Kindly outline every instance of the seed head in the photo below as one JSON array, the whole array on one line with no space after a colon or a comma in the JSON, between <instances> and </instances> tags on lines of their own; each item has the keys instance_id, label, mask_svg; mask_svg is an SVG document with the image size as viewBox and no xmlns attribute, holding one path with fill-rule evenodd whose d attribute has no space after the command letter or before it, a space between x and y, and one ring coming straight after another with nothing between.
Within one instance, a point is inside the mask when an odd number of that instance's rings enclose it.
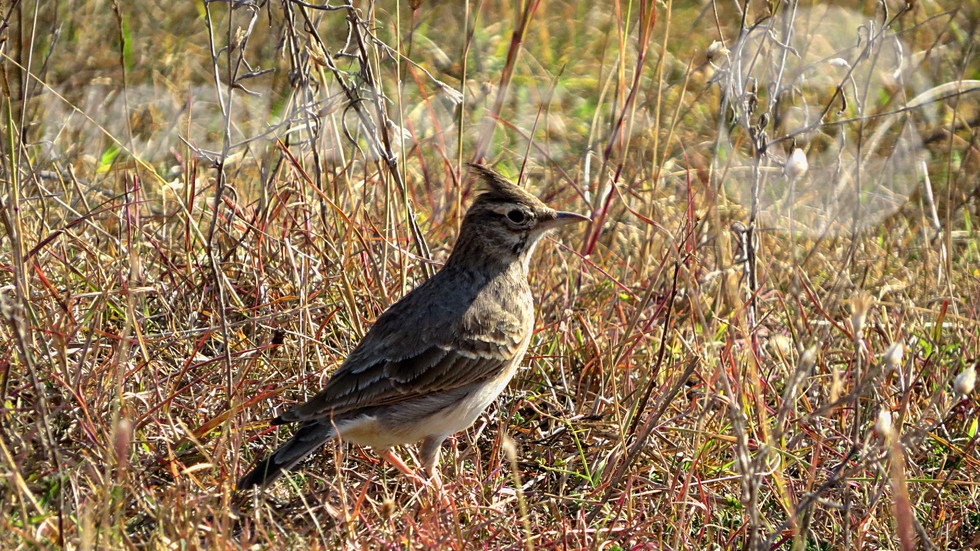
<instances>
[{"instance_id":1,"label":"seed head","mask_svg":"<svg viewBox=\"0 0 980 551\"><path fill-rule=\"evenodd\" d=\"M723 42L719 41L713 41L709 46L706 51L706 58L710 61L715 59L718 57L727 55L729 52L728 48L726 48Z\"/></svg>"},{"instance_id":2,"label":"seed head","mask_svg":"<svg viewBox=\"0 0 980 551\"><path fill-rule=\"evenodd\" d=\"M891 344L886 350L883 356L883 360L887 371L895 371L901 366L904 353L904 346L899 340Z\"/></svg>"},{"instance_id":3,"label":"seed head","mask_svg":"<svg viewBox=\"0 0 980 551\"><path fill-rule=\"evenodd\" d=\"M874 300L872 296L863 290L859 290L850 298L849 303L851 311L851 320L854 333L854 340L857 341L863 337L863 331L867 314L873 304Z\"/></svg>"},{"instance_id":4,"label":"seed head","mask_svg":"<svg viewBox=\"0 0 980 551\"><path fill-rule=\"evenodd\" d=\"M971 366L959 374L958 374L954 381L954 390L959 394L965 397L970 395L975 388L977 375L975 366Z\"/></svg>"},{"instance_id":5,"label":"seed head","mask_svg":"<svg viewBox=\"0 0 980 551\"><path fill-rule=\"evenodd\" d=\"M809 166L805 152L800 148L795 148L790 156L787 160L784 166L785 173L790 180L795 180L807 172Z\"/></svg>"},{"instance_id":6,"label":"seed head","mask_svg":"<svg viewBox=\"0 0 980 551\"><path fill-rule=\"evenodd\" d=\"M886 438L890 437L894 432L892 415L888 410L883 408L879 411L875 427L877 433Z\"/></svg>"}]
</instances>

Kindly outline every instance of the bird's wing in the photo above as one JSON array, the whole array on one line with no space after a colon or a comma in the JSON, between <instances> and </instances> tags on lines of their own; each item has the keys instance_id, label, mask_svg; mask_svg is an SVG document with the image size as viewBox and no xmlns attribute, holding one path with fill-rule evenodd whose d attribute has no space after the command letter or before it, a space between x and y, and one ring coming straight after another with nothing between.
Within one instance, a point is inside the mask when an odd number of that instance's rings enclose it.
<instances>
[{"instance_id":1,"label":"bird's wing","mask_svg":"<svg viewBox=\"0 0 980 551\"><path fill-rule=\"evenodd\" d=\"M518 354L523 354L531 324L518 313L495 312L493 322L483 321L478 313L471 309L460 313L441 311L438 303L414 304L415 316L407 316L399 303L385 312L321 391L310 400L280 415L274 422L278 424L308 421L343 415L358 409L397 404L434 393L447 391L491 378L502 370L505 363ZM414 324L404 320L425 320Z\"/></svg>"}]
</instances>

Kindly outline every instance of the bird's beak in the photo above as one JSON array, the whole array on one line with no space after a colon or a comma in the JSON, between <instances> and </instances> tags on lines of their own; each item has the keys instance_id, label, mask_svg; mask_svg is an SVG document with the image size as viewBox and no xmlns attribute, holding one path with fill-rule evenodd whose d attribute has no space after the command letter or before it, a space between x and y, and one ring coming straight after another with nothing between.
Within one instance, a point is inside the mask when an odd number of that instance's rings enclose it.
<instances>
[{"instance_id":1,"label":"bird's beak","mask_svg":"<svg viewBox=\"0 0 980 551\"><path fill-rule=\"evenodd\" d=\"M584 216L576 213L568 212L557 212L555 218L549 220L543 221L539 224L539 229L544 230L551 230L568 224L586 221L590 221L591 217Z\"/></svg>"}]
</instances>

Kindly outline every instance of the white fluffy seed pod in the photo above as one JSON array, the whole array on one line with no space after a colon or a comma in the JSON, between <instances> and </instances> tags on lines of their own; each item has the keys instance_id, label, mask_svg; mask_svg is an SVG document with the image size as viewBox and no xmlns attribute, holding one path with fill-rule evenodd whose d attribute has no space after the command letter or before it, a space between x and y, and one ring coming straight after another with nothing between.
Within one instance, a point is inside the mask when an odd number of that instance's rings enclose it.
<instances>
[{"instance_id":1,"label":"white fluffy seed pod","mask_svg":"<svg viewBox=\"0 0 980 551\"><path fill-rule=\"evenodd\" d=\"M715 59L719 57L727 55L729 51L725 46L723 42L719 41L713 41L709 46L706 51L706 58L710 61Z\"/></svg>"},{"instance_id":2,"label":"white fluffy seed pod","mask_svg":"<svg viewBox=\"0 0 980 551\"><path fill-rule=\"evenodd\" d=\"M893 421L891 413L884 408L879 411L875 427L877 433L885 438L890 437L893 431Z\"/></svg>"},{"instance_id":3,"label":"white fluffy seed pod","mask_svg":"<svg viewBox=\"0 0 980 551\"><path fill-rule=\"evenodd\" d=\"M800 148L795 148L787 160L784 166L785 174L792 180L794 180L806 173L809 167L805 152Z\"/></svg>"},{"instance_id":4,"label":"white fluffy seed pod","mask_svg":"<svg viewBox=\"0 0 980 551\"><path fill-rule=\"evenodd\" d=\"M883 356L883 360L886 368L889 371L895 371L901 366L904 353L904 345L900 342L893 342L886 350Z\"/></svg>"},{"instance_id":5,"label":"white fluffy seed pod","mask_svg":"<svg viewBox=\"0 0 980 551\"><path fill-rule=\"evenodd\" d=\"M975 366L971 366L959 374L958 374L954 381L954 390L959 394L965 397L971 394L975 388L977 375Z\"/></svg>"}]
</instances>

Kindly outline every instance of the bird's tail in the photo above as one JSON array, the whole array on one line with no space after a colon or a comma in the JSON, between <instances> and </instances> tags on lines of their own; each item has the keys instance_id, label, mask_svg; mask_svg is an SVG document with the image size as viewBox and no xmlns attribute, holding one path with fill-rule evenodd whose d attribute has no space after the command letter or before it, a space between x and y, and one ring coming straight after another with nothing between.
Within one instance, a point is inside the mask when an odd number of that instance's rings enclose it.
<instances>
[{"instance_id":1,"label":"bird's tail","mask_svg":"<svg viewBox=\"0 0 980 551\"><path fill-rule=\"evenodd\" d=\"M281 476L283 472L290 469L307 456L315 451L333 438L335 432L331 423L312 422L299 428L296 434L269 456L260 462L247 474L239 480L237 487L240 491L256 487L264 488Z\"/></svg>"}]
</instances>

